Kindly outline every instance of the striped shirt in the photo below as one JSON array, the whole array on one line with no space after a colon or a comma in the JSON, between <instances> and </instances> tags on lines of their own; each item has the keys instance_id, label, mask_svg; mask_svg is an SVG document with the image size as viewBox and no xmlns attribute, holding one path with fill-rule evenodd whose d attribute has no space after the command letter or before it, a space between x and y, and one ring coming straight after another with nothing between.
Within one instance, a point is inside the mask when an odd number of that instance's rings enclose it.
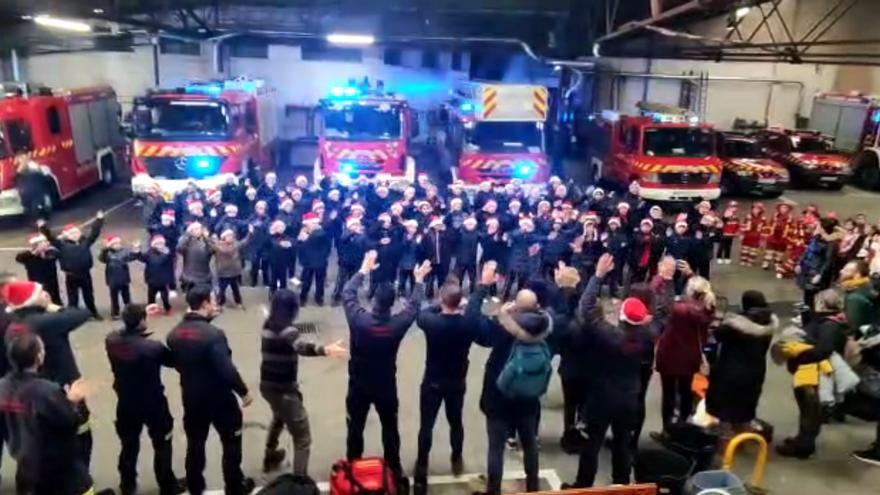
<instances>
[{"instance_id":1,"label":"striped shirt","mask_svg":"<svg viewBox=\"0 0 880 495\"><path fill-rule=\"evenodd\" d=\"M262 358L260 370L260 387L279 391L292 392L297 390L298 362L298 355L309 356L320 356L324 355L323 347L299 339L300 333L296 327L291 326L277 332L264 328L262 332L262 343L261 348Z\"/></svg>"}]
</instances>

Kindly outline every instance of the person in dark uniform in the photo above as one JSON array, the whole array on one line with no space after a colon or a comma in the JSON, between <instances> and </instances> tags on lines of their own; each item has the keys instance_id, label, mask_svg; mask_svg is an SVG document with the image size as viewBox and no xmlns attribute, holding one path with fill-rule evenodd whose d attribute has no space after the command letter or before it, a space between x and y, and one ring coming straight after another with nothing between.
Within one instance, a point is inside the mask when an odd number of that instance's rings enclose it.
<instances>
[{"instance_id":1,"label":"person in dark uniform","mask_svg":"<svg viewBox=\"0 0 880 495\"><path fill-rule=\"evenodd\" d=\"M53 304L62 305L59 287L57 270L58 251L50 245L47 239L42 234L35 234L28 239L30 249L24 250L16 254L16 261L24 266L28 280L39 283L50 294Z\"/></svg>"},{"instance_id":2,"label":"person in dark uniform","mask_svg":"<svg viewBox=\"0 0 880 495\"><path fill-rule=\"evenodd\" d=\"M236 395L241 398L241 407L247 407L254 401L231 359L231 352L224 332L210 322L218 314L213 299L212 287L206 285L195 285L186 295L189 310L182 320L168 335L167 342L175 368L180 374L184 413L184 430L187 438L186 469L187 488L191 494L200 495L207 489L203 474L205 463L205 446L211 425L218 432L223 450L223 476L227 495L248 495L255 486L253 479L245 478L241 470L242 450L242 414Z\"/></svg>"},{"instance_id":3,"label":"person in dark uniform","mask_svg":"<svg viewBox=\"0 0 880 495\"><path fill-rule=\"evenodd\" d=\"M50 244L60 252L58 256L61 269L65 274L65 282L69 306L75 308L79 306L79 295L81 291L86 308L91 312L92 317L96 320L102 320L95 306L93 285L90 271L94 263L91 251L91 247L95 242L100 234L103 223L104 213L99 210L87 236L83 237L81 230L75 225L66 225L62 231L63 239L54 235L43 220L38 220L37 225Z\"/></svg>"},{"instance_id":4,"label":"person in dark uniform","mask_svg":"<svg viewBox=\"0 0 880 495\"><path fill-rule=\"evenodd\" d=\"M17 461L16 488L17 493L37 495L81 495L93 492L93 482L87 464L78 455L79 446L78 431L81 421L79 404L84 403L86 388L82 380L75 380L66 390L53 381L40 377L38 371L44 363L46 350L39 336L30 332L22 332L9 341L9 356L12 369L0 382L0 418L11 456Z\"/></svg>"},{"instance_id":5,"label":"person in dark uniform","mask_svg":"<svg viewBox=\"0 0 880 495\"><path fill-rule=\"evenodd\" d=\"M299 254L300 261L303 267L301 274L302 284L300 295L300 305L304 306L307 302L308 294L314 284L314 293L315 303L319 306L324 306L324 297L325 285L331 247L331 239L322 225L320 217L312 212L303 216L303 230L299 233L297 247Z\"/></svg>"},{"instance_id":6,"label":"person in dark uniform","mask_svg":"<svg viewBox=\"0 0 880 495\"><path fill-rule=\"evenodd\" d=\"M105 339L105 346L114 376L114 386L118 399L116 413L116 429L121 445L118 466L120 477L120 490L122 495L132 495L137 493L137 463L141 431L145 425L152 441L154 452L154 472L162 495L175 495L186 490L183 482L177 480L172 468L172 441L173 419L170 413L161 378L161 367L172 367L170 351L163 343L149 339L146 323L146 307L138 304L129 304L122 309L123 329L111 332Z\"/></svg>"}]
</instances>

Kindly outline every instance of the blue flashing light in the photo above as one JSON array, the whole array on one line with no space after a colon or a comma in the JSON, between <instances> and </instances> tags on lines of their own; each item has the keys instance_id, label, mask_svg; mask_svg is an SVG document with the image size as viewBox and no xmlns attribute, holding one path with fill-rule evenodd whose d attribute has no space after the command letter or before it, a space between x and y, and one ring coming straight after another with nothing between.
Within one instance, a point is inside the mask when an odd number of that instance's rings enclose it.
<instances>
[{"instance_id":1,"label":"blue flashing light","mask_svg":"<svg viewBox=\"0 0 880 495\"><path fill-rule=\"evenodd\" d=\"M357 88L351 87L347 87L344 92L345 96L355 96L359 94L359 90Z\"/></svg>"},{"instance_id":2,"label":"blue flashing light","mask_svg":"<svg viewBox=\"0 0 880 495\"><path fill-rule=\"evenodd\" d=\"M880 123L880 110L878 110L873 114L872 120L876 123Z\"/></svg>"},{"instance_id":3,"label":"blue flashing light","mask_svg":"<svg viewBox=\"0 0 880 495\"><path fill-rule=\"evenodd\" d=\"M344 92L344 88L340 87L334 87L332 88L331 89L331 95L335 97L339 97L343 96Z\"/></svg>"},{"instance_id":4,"label":"blue flashing light","mask_svg":"<svg viewBox=\"0 0 880 495\"><path fill-rule=\"evenodd\" d=\"M340 163L340 171L343 173L347 174L351 174L356 172L357 168L355 164L351 162L344 162Z\"/></svg>"},{"instance_id":5,"label":"blue flashing light","mask_svg":"<svg viewBox=\"0 0 880 495\"><path fill-rule=\"evenodd\" d=\"M195 179L202 179L213 176L219 172L220 166L223 160L221 157L203 156L196 156L187 158L187 163L186 172L189 177Z\"/></svg>"},{"instance_id":6,"label":"blue flashing light","mask_svg":"<svg viewBox=\"0 0 880 495\"><path fill-rule=\"evenodd\" d=\"M534 173L536 169L536 164L533 162L524 160L515 162L513 168L513 174L512 174L515 178L526 179L530 178Z\"/></svg>"},{"instance_id":7,"label":"blue flashing light","mask_svg":"<svg viewBox=\"0 0 880 495\"><path fill-rule=\"evenodd\" d=\"M218 84L204 84L197 83L186 86L184 89L186 93L191 94L206 94L214 96L217 96L221 94L223 90L222 86Z\"/></svg>"},{"instance_id":8,"label":"blue flashing light","mask_svg":"<svg viewBox=\"0 0 880 495\"><path fill-rule=\"evenodd\" d=\"M198 159L195 163L196 167L200 169L204 169L209 168L211 167L211 163L210 160L206 159Z\"/></svg>"},{"instance_id":9,"label":"blue flashing light","mask_svg":"<svg viewBox=\"0 0 880 495\"><path fill-rule=\"evenodd\" d=\"M474 106L473 103L467 102L466 103L462 103L460 106L461 111L466 112L470 112L474 110Z\"/></svg>"}]
</instances>

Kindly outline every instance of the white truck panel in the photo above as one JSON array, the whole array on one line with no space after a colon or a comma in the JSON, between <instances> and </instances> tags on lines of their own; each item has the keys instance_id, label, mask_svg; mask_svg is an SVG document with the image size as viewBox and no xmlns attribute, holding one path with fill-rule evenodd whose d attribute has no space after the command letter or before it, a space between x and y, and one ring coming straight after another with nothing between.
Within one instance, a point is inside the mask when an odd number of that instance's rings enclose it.
<instances>
[{"instance_id":1,"label":"white truck panel","mask_svg":"<svg viewBox=\"0 0 880 495\"><path fill-rule=\"evenodd\" d=\"M546 87L535 85L497 84L480 84L475 96L478 110L475 114L478 121L527 121L542 122L546 120L549 107L549 94Z\"/></svg>"}]
</instances>

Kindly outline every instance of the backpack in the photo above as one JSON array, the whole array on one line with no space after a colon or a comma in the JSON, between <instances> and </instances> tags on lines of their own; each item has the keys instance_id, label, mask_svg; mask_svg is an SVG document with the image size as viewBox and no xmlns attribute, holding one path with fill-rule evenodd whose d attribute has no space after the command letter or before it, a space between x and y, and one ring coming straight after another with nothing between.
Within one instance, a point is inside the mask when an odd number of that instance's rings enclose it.
<instances>
[{"instance_id":1,"label":"backpack","mask_svg":"<svg viewBox=\"0 0 880 495\"><path fill-rule=\"evenodd\" d=\"M503 395L511 399L533 399L538 398L546 393L552 372L552 367L551 363L552 355L546 341L535 343L515 342L511 349L510 355L496 381L496 385Z\"/></svg>"},{"instance_id":2,"label":"backpack","mask_svg":"<svg viewBox=\"0 0 880 495\"><path fill-rule=\"evenodd\" d=\"M307 476L299 476L287 473L279 476L267 484L263 488L259 493L262 495L320 495L319 488L313 479Z\"/></svg>"},{"instance_id":3,"label":"backpack","mask_svg":"<svg viewBox=\"0 0 880 495\"><path fill-rule=\"evenodd\" d=\"M330 495L398 495L399 491L395 479L394 473L388 466L384 459L376 457L371 457L352 461L340 460L334 464L331 471L330 486Z\"/></svg>"}]
</instances>

